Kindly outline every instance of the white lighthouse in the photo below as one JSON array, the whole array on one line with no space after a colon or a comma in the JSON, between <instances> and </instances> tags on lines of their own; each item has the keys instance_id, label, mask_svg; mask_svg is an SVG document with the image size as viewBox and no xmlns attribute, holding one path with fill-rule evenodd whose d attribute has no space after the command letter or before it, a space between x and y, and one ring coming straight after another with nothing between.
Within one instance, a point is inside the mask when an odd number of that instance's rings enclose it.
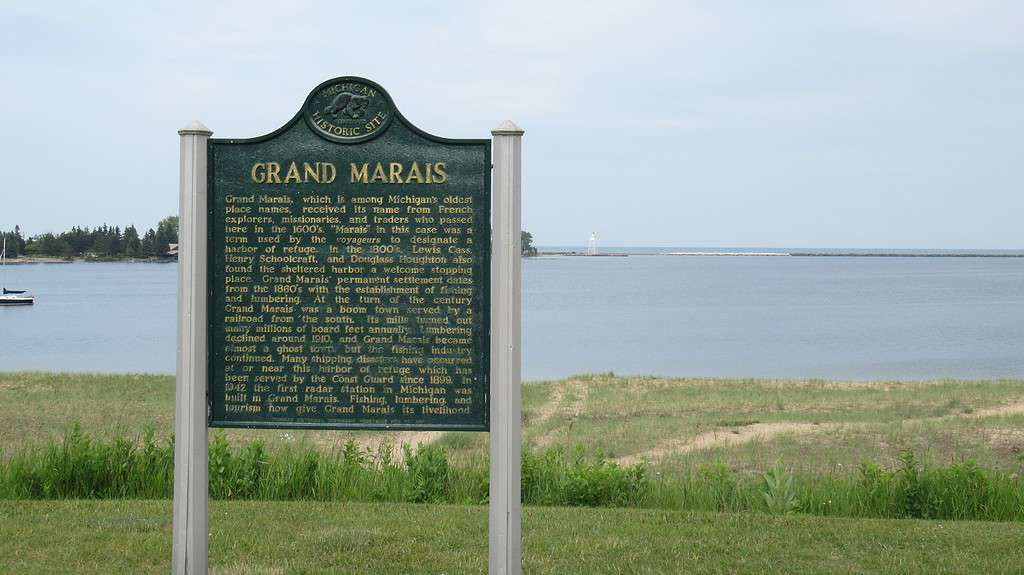
<instances>
[{"instance_id":1,"label":"white lighthouse","mask_svg":"<svg viewBox=\"0 0 1024 575\"><path fill-rule=\"evenodd\" d=\"M598 254L597 243L597 236L596 232L592 232L588 242L587 255L594 256Z\"/></svg>"}]
</instances>

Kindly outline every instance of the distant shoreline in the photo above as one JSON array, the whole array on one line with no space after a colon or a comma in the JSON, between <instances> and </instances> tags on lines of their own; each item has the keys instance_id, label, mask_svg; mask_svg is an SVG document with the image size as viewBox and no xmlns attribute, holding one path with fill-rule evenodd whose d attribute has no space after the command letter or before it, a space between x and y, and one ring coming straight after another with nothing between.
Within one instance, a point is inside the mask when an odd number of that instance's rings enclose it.
<instances>
[{"instance_id":1,"label":"distant shoreline","mask_svg":"<svg viewBox=\"0 0 1024 575\"><path fill-rule=\"evenodd\" d=\"M593 255L575 251L541 251L535 257L617 257L640 256L714 257L821 257L844 258L1024 258L1024 253L987 253L953 252L948 253L934 252L917 253L895 252L812 252L804 251L786 252L692 251L662 252L648 251L626 252L603 252Z\"/></svg>"},{"instance_id":2,"label":"distant shoreline","mask_svg":"<svg viewBox=\"0 0 1024 575\"><path fill-rule=\"evenodd\" d=\"M534 256L527 256L527 257L550 256L579 257L627 257L630 255L637 255L639 254L617 253L607 253L589 254L581 252L569 251L559 251L555 252L539 252Z\"/></svg>"},{"instance_id":3,"label":"distant shoreline","mask_svg":"<svg viewBox=\"0 0 1024 575\"><path fill-rule=\"evenodd\" d=\"M974 253L910 253L876 252L867 253L853 252L837 252L833 253L821 252L668 252L660 255L679 256L734 256L757 257L877 257L900 258L1024 258L1024 254L996 254Z\"/></svg>"},{"instance_id":4,"label":"distant shoreline","mask_svg":"<svg viewBox=\"0 0 1024 575\"><path fill-rule=\"evenodd\" d=\"M7 259L6 264L11 265L54 264L89 263L172 263L177 262L177 258L141 257L126 257L122 258L114 257L80 258L82 257L70 258L44 257L20 257Z\"/></svg>"},{"instance_id":5,"label":"distant shoreline","mask_svg":"<svg viewBox=\"0 0 1024 575\"><path fill-rule=\"evenodd\" d=\"M1024 258L1024 253L987 253L953 252L948 253L934 252L915 253L897 252L815 252L809 251L777 252L763 251L753 252L731 251L686 251L664 252L648 251L626 252L602 252L590 255L584 252L567 250L565 251L539 251L534 257L615 257L648 256L701 257L809 257L850 258L1014 258L1019 259ZM30 257L22 256L6 260L8 265L91 263L177 263L177 258L157 257L94 257L82 258Z\"/></svg>"}]
</instances>

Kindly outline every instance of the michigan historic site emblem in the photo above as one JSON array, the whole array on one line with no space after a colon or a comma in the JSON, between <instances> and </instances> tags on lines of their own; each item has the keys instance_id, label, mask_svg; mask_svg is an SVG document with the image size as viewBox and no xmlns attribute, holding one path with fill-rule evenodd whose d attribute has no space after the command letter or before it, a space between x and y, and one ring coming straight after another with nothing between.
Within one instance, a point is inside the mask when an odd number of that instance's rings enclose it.
<instances>
[{"instance_id":1,"label":"michigan historic site emblem","mask_svg":"<svg viewBox=\"0 0 1024 575\"><path fill-rule=\"evenodd\" d=\"M365 79L350 77L344 77L325 82L312 91L304 107L304 116L307 122L314 131L330 140L343 143L353 143L368 140L382 132L390 123L394 114L394 108L386 92L377 85Z\"/></svg>"}]
</instances>

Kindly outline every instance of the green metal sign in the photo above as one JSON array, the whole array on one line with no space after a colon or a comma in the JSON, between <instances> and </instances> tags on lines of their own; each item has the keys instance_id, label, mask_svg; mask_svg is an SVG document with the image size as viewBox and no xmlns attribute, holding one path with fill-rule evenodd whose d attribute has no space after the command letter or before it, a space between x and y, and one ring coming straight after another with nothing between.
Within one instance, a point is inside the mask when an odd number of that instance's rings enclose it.
<instances>
[{"instance_id":1,"label":"green metal sign","mask_svg":"<svg viewBox=\"0 0 1024 575\"><path fill-rule=\"evenodd\" d=\"M210 139L208 148L209 424L215 427L474 430L488 429L490 221L490 140L457 140L434 137L416 128L400 114L382 87L365 79L344 76L321 84L310 94L299 113L278 131L253 139Z\"/></svg>"}]
</instances>

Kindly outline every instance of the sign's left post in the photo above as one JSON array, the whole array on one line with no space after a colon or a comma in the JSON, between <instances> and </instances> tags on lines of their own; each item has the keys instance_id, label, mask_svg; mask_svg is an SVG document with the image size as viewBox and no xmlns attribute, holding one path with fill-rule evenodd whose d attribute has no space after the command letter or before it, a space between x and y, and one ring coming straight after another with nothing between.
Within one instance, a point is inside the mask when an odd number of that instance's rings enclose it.
<instances>
[{"instance_id":1,"label":"sign's left post","mask_svg":"<svg viewBox=\"0 0 1024 575\"><path fill-rule=\"evenodd\" d=\"M180 171L178 292L177 305L178 319L176 381L175 448L172 571L174 575L206 575L208 568L208 455L207 410L207 142L213 132L197 121L179 131L181 160Z\"/></svg>"}]
</instances>

